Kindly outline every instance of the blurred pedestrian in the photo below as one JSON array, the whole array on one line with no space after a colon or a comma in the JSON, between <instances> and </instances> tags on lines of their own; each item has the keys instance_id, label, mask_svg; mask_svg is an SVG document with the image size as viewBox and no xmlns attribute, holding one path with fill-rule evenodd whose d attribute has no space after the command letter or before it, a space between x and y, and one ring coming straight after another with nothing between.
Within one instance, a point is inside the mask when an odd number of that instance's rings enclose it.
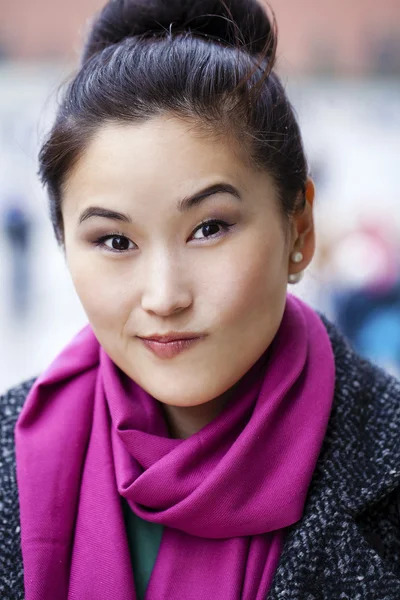
<instances>
[{"instance_id":1,"label":"blurred pedestrian","mask_svg":"<svg viewBox=\"0 0 400 600\"><path fill-rule=\"evenodd\" d=\"M14 198L7 202L2 214L2 227L6 239L9 252L9 285L6 284L6 295L9 299L9 305L10 311L15 318L24 317L28 310L31 291L31 246L32 224L30 215L23 205L23 200Z\"/></svg>"}]
</instances>

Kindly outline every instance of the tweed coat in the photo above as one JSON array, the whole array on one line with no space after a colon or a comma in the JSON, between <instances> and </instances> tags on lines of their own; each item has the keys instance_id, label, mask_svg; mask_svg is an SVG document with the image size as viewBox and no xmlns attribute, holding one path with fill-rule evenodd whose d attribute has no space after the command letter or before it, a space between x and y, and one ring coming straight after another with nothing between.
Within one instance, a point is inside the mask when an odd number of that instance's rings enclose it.
<instances>
[{"instance_id":1,"label":"tweed coat","mask_svg":"<svg viewBox=\"0 0 400 600\"><path fill-rule=\"evenodd\" d=\"M335 353L336 375L335 398L327 432L309 490L303 516L300 521L290 528L267 600L400 600L400 383L354 353L333 326L324 320ZM20 549L20 530L13 432L18 415L33 381L29 381L11 390L0 399L0 600L18 600L24 598L23 567Z\"/></svg>"}]
</instances>

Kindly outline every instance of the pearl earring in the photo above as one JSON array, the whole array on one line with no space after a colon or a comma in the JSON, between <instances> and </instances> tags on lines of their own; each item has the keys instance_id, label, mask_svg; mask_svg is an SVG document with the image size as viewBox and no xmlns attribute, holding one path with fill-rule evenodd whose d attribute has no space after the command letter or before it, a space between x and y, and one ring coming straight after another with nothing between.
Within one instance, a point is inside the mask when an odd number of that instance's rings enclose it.
<instances>
[{"instance_id":1,"label":"pearl earring","mask_svg":"<svg viewBox=\"0 0 400 600\"><path fill-rule=\"evenodd\" d=\"M288 281L290 284L294 284L299 283L302 279L304 275L304 271L301 271L301 272L294 274L289 274L288 277Z\"/></svg>"},{"instance_id":2,"label":"pearl earring","mask_svg":"<svg viewBox=\"0 0 400 600\"><path fill-rule=\"evenodd\" d=\"M297 273L288 275L288 281L290 284L294 284L298 283L302 280L304 273L303 271ZM291 255L291 261L296 264L297 264L301 263L304 257L301 251L294 251Z\"/></svg>"},{"instance_id":3,"label":"pearl earring","mask_svg":"<svg viewBox=\"0 0 400 600\"><path fill-rule=\"evenodd\" d=\"M303 259L304 258L302 252L298 251L294 251L291 255L291 261L294 263L300 263Z\"/></svg>"}]
</instances>

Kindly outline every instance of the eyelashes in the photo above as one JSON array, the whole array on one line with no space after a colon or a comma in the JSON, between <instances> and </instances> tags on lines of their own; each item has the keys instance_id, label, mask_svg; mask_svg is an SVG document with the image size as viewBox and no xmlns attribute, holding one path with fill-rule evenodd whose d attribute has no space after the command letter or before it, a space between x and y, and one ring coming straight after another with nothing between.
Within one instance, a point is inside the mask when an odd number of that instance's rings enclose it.
<instances>
[{"instance_id":1,"label":"eyelashes","mask_svg":"<svg viewBox=\"0 0 400 600\"><path fill-rule=\"evenodd\" d=\"M133 249L137 248L136 244L123 234L118 232L116 232L111 234L105 235L98 238L94 241L94 245L105 249L111 252L124 253ZM107 242L111 242L111 245L108 245Z\"/></svg>"},{"instance_id":2,"label":"eyelashes","mask_svg":"<svg viewBox=\"0 0 400 600\"><path fill-rule=\"evenodd\" d=\"M223 233L228 231L233 225L221 220L217 219L212 219L204 221L197 227L195 229L193 233L189 239L213 239L221 235L221 231L216 232L214 229L220 227ZM196 237L197 232L203 232L207 231L208 234L203 237Z\"/></svg>"},{"instance_id":3,"label":"eyelashes","mask_svg":"<svg viewBox=\"0 0 400 600\"><path fill-rule=\"evenodd\" d=\"M202 243L209 239L215 239L220 237L227 233L234 224L218 219L212 219L201 222L195 229L187 241L196 240ZM100 247L109 252L118 253L118 254L127 253L139 248L135 243L121 232L114 232L97 238L93 243L96 247Z\"/></svg>"}]
</instances>

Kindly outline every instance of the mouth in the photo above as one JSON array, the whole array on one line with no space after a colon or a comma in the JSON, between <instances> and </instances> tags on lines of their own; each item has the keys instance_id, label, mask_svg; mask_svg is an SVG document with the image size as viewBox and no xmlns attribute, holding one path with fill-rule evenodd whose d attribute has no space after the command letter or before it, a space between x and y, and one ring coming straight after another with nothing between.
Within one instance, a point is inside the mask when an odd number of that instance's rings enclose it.
<instances>
[{"instance_id":1,"label":"mouth","mask_svg":"<svg viewBox=\"0 0 400 600\"><path fill-rule=\"evenodd\" d=\"M202 340L206 336L193 333L173 333L165 335L156 335L156 334L146 337L137 336L148 349L159 358L167 359L172 358L184 351L189 349Z\"/></svg>"}]
</instances>

